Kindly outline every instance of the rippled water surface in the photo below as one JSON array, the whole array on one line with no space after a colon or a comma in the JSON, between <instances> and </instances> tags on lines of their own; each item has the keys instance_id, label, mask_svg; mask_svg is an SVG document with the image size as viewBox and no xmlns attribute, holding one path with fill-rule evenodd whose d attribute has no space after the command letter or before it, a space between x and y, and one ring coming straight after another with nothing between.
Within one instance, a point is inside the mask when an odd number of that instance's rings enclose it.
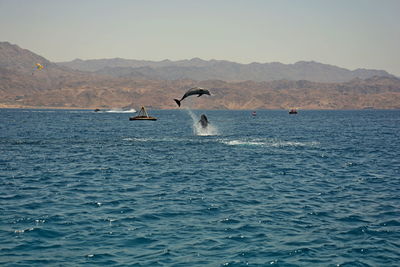
<instances>
[{"instance_id":1,"label":"rippled water surface","mask_svg":"<svg viewBox=\"0 0 400 267\"><path fill-rule=\"evenodd\" d=\"M77 266L81 265L138 266L400 266L400 111L301 111L296 115L288 115L287 111L258 111L254 118L249 111L194 111L182 110L149 112L159 121L128 121L131 114L57 110L18 110L2 109L0 113L0 266ZM212 127L209 131L200 129L194 123L203 113L207 115Z\"/></svg>"}]
</instances>

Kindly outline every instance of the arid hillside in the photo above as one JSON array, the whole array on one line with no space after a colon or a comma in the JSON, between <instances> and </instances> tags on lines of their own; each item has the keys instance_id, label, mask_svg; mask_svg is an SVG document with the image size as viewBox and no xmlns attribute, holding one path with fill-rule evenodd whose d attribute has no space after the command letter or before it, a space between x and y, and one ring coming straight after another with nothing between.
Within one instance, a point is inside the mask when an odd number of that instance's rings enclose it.
<instances>
[{"instance_id":1,"label":"arid hillside","mask_svg":"<svg viewBox=\"0 0 400 267\"><path fill-rule=\"evenodd\" d=\"M258 82L254 81L227 81L211 79L205 80L179 79L173 80L153 79L143 76L129 76L119 77L103 74L73 70L65 66L60 66L45 59L29 51L8 43L0 43L0 107L48 107L71 108L115 108L127 106L138 108L143 105L159 109L171 109L178 108L172 99L181 97L190 87L200 86L210 90L213 96L191 97L183 101L183 106L201 109L288 109L293 107L301 109L362 109L366 108L385 109L400 109L400 80L393 76L376 76L364 79L355 78L349 81L332 83L301 80L296 81L288 80L279 80ZM34 67L36 63L44 64L44 68L40 71Z\"/></svg>"},{"instance_id":2,"label":"arid hillside","mask_svg":"<svg viewBox=\"0 0 400 267\"><path fill-rule=\"evenodd\" d=\"M197 58L188 60L172 61L168 60L158 61L149 61L129 60L117 58L115 59L83 60L78 59L70 62L61 62L57 65L69 67L76 70L92 72L116 77L137 78L143 78L153 80L170 80L187 79L199 81L206 80L222 80L232 82L251 80L256 82L279 80L307 80L317 82L347 82L356 78L365 79L377 76L394 77L392 75L383 70L363 69L350 70L331 65L310 61L302 61L291 64L283 64L278 62L268 63L259 63L241 64L234 62L219 60L211 60L207 61Z\"/></svg>"}]
</instances>

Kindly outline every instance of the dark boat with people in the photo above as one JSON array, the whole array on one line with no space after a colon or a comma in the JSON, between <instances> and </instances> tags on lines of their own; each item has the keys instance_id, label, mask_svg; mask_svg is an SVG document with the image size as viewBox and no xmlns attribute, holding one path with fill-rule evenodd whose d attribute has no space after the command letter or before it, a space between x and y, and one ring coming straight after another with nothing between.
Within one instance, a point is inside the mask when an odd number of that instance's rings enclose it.
<instances>
[{"instance_id":1,"label":"dark boat with people","mask_svg":"<svg viewBox=\"0 0 400 267\"><path fill-rule=\"evenodd\" d=\"M289 114L297 114L298 113L296 109L291 109L289 112Z\"/></svg>"}]
</instances>

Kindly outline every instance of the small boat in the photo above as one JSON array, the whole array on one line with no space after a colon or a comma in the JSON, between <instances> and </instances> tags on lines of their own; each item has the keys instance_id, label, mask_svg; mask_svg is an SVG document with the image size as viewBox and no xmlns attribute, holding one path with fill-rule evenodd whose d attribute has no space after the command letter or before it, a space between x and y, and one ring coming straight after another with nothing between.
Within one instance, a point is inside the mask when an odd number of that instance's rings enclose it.
<instances>
[{"instance_id":1,"label":"small boat","mask_svg":"<svg viewBox=\"0 0 400 267\"><path fill-rule=\"evenodd\" d=\"M296 109L291 109L289 112L289 114L297 114L298 113Z\"/></svg>"},{"instance_id":2,"label":"small boat","mask_svg":"<svg viewBox=\"0 0 400 267\"><path fill-rule=\"evenodd\" d=\"M138 113L138 115L133 117L130 117L129 120L149 120L154 121L158 119L156 118L148 115L148 114L145 108L144 107L143 105Z\"/></svg>"},{"instance_id":3,"label":"small boat","mask_svg":"<svg viewBox=\"0 0 400 267\"><path fill-rule=\"evenodd\" d=\"M256 116L257 115L256 111L253 111L252 114L252 116Z\"/></svg>"}]
</instances>

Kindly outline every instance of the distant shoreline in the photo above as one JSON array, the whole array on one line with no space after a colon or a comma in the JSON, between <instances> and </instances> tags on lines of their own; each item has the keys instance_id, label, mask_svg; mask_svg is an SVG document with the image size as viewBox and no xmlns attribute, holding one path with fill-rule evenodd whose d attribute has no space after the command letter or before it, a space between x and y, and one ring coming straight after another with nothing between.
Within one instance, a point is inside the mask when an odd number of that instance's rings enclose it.
<instances>
[{"instance_id":1,"label":"distant shoreline","mask_svg":"<svg viewBox=\"0 0 400 267\"><path fill-rule=\"evenodd\" d=\"M42 109L69 110L92 110L94 111L98 108L72 107L60 107L38 106L30 106L8 105L4 105L0 104L0 109L29 109L36 110ZM365 108L355 109L305 109L299 108L296 110L303 111L330 111L328 110L337 111L356 110L360 111L365 110L365 111L378 110L400 110L400 106L399 108L379 108L363 107ZM211 110L241 110L245 111L258 110L279 110L286 111L291 109L289 108L285 109L208 109ZM173 108L154 108L148 107L148 109L159 110L183 110L185 109ZM116 109L116 107L107 107L103 108L100 108L100 110L107 110ZM206 109L199 109L196 108L192 110L208 110Z\"/></svg>"}]
</instances>

